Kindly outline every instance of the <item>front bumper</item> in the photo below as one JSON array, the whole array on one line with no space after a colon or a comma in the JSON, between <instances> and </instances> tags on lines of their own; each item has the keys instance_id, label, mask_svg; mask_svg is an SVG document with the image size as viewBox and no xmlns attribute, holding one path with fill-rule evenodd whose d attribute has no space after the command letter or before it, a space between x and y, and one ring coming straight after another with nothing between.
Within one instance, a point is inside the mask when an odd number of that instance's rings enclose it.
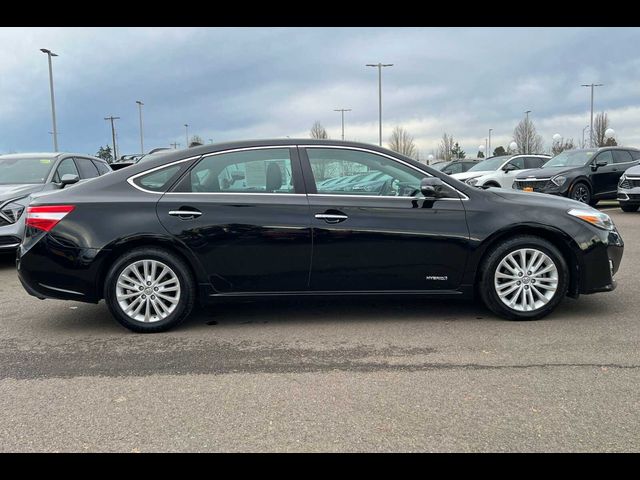
<instances>
[{"instance_id":1,"label":"front bumper","mask_svg":"<svg viewBox=\"0 0 640 480\"><path fill-rule=\"evenodd\" d=\"M636 187L628 189L621 188L619 187L617 191L617 200L621 203L628 205L640 205L640 187Z\"/></svg>"},{"instance_id":2,"label":"front bumper","mask_svg":"<svg viewBox=\"0 0 640 480\"><path fill-rule=\"evenodd\" d=\"M592 238L590 244L585 250L580 262L580 286L579 290L581 294L588 294L611 291L616 288L616 283L614 277L620 266L624 250L624 243L620 235L617 230L609 231L599 230Z\"/></svg>"},{"instance_id":3,"label":"front bumper","mask_svg":"<svg viewBox=\"0 0 640 480\"><path fill-rule=\"evenodd\" d=\"M24 222L19 219L16 223L7 225L0 225L0 252L5 251L11 251L17 248L21 242L24 229Z\"/></svg>"},{"instance_id":4,"label":"front bumper","mask_svg":"<svg viewBox=\"0 0 640 480\"><path fill-rule=\"evenodd\" d=\"M525 187L529 187L533 188L533 193L541 193L569 197L569 181L565 182L562 186L555 185L550 179L542 181L519 181L516 179L513 183L512 188L523 192Z\"/></svg>"}]
</instances>

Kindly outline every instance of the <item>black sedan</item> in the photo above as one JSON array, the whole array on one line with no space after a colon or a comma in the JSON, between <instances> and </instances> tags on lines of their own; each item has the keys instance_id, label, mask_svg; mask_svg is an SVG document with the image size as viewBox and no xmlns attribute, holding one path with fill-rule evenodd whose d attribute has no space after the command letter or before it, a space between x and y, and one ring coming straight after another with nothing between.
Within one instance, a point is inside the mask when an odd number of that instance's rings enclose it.
<instances>
[{"instance_id":1,"label":"black sedan","mask_svg":"<svg viewBox=\"0 0 640 480\"><path fill-rule=\"evenodd\" d=\"M223 297L267 297L275 295L416 295L462 299L478 295L491 310L507 319L538 319L552 311L564 297L613 290L623 251L623 241L608 215L572 200L505 190L474 188L399 154L372 145L346 142L288 139L207 145L169 154L75 187L40 197L28 207L25 236L18 253L18 274L26 290L35 297L97 302L104 298L115 319L136 332L158 332L177 325L189 315L195 303L206 304ZM369 190L344 190L339 183L325 180L377 174Z\"/></svg>"},{"instance_id":2,"label":"black sedan","mask_svg":"<svg viewBox=\"0 0 640 480\"><path fill-rule=\"evenodd\" d=\"M517 176L513 184L514 189L532 192L538 192L568 197L581 202L595 206L599 200L616 198L619 179L626 169L640 164L640 150L634 148L612 147L600 147L602 148L569 150L562 152L544 164L542 168L528 171Z\"/></svg>"}]
</instances>

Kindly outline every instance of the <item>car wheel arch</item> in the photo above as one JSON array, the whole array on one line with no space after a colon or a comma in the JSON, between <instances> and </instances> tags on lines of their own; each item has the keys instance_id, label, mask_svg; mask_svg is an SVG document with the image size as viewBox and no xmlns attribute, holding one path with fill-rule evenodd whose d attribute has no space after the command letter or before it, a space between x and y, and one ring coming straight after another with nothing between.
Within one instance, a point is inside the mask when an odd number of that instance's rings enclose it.
<instances>
[{"instance_id":1,"label":"car wheel arch","mask_svg":"<svg viewBox=\"0 0 640 480\"><path fill-rule=\"evenodd\" d=\"M102 249L104 256L100 264L100 269L97 276L96 291L103 292L107 274L115 261L126 252L142 247L159 248L167 251L175 255L183 261L189 269L194 280L198 283L207 282L207 277L203 267L195 257L188 253L188 248L179 246L175 240L167 237L160 237L156 235L150 236L142 236L136 235L135 237L119 240Z\"/></svg>"},{"instance_id":2,"label":"car wheel arch","mask_svg":"<svg viewBox=\"0 0 640 480\"><path fill-rule=\"evenodd\" d=\"M562 231L552 227L536 224L521 224L498 231L483 241L477 250L477 254L469 263L469 268L473 269L473 281L474 291L478 286L482 272L479 267L495 246L512 237L524 235L536 236L546 240L553 244L561 252L569 267L569 287L567 295L575 299L579 295L580 277L580 264L577 253L579 247L571 237Z\"/></svg>"}]
</instances>

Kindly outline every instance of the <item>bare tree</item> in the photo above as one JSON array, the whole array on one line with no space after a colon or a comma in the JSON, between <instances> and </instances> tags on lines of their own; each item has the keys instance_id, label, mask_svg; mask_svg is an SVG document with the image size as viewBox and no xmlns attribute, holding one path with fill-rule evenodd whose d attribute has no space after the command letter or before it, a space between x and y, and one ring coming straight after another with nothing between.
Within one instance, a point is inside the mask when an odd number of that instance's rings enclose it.
<instances>
[{"instance_id":1,"label":"bare tree","mask_svg":"<svg viewBox=\"0 0 640 480\"><path fill-rule=\"evenodd\" d=\"M445 131L441 140L437 153L436 158L441 159L446 161L450 161L452 157L452 152L455 142L453 136L448 135Z\"/></svg>"},{"instance_id":2,"label":"bare tree","mask_svg":"<svg viewBox=\"0 0 640 480\"><path fill-rule=\"evenodd\" d=\"M542 137L538 134L532 121L526 117L518 123L518 124L515 128L513 134L513 139L518 146L517 149L519 154L534 153L543 153L543 142Z\"/></svg>"},{"instance_id":3,"label":"bare tree","mask_svg":"<svg viewBox=\"0 0 640 480\"><path fill-rule=\"evenodd\" d=\"M569 139L564 139L559 142L554 142L551 151L552 155L554 156L566 150L570 150L576 148L573 138Z\"/></svg>"},{"instance_id":4,"label":"bare tree","mask_svg":"<svg viewBox=\"0 0 640 480\"><path fill-rule=\"evenodd\" d=\"M310 131L310 134L311 138L318 139L327 139L329 138L326 130L321 124L318 120L313 125Z\"/></svg>"},{"instance_id":5,"label":"bare tree","mask_svg":"<svg viewBox=\"0 0 640 480\"><path fill-rule=\"evenodd\" d=\"M608 128L610 128L610 125L607 114L603 112L600 113L596 114L594 121L593 128L593 142L595 147L612 146L618 145L614 138L606 138L605 133Z\"/></svg>"},{"instance_id":6,"label":"bare tree","mask_svg":"<svg viewBox=\"0 0 640 480\"><path fill-rule=\"evenodd\" d=\"M393 131L390 137L389 144L390 149L409 157L414 158L417 152L417 149L414 142L414 138L403 128L399 126L396 126Z\"/></svg>"}]
</instances>

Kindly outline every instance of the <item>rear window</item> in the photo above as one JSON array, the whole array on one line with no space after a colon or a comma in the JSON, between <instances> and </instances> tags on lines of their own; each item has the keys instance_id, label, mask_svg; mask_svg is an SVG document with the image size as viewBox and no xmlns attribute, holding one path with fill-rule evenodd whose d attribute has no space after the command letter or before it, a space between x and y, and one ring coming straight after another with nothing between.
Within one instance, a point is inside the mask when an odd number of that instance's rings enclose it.
<instances>
[{"instance_id":1,"label":"rear window","mask_svg":"<svg viewBox=\"0 0 640 480\"><path fill-rule=\"evenodd\" d=\"M640 159L640 151L636 150L630 150L629 152L634 160L636 160Z\"/></svg>"},{"instance_id":2,"label":"rear window","mask_svg":"<svg viewBox=\"0 0 640 480\"><path fill-rule=\"evenodd\" d=\"M156 192L164 192L172 185L179 175L185 163L171 166L140 176L133 181L136 185L145 190Z\"/></svg>"}]
</instances>

